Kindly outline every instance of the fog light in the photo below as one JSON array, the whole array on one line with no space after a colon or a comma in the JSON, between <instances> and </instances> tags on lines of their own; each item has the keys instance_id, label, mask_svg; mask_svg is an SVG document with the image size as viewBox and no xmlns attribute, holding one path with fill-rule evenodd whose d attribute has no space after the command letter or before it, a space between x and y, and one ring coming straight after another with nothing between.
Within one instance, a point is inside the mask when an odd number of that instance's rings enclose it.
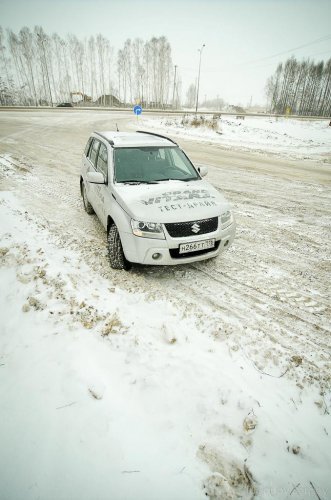
<instances>
[{"instance_id":1,"label":"fog light","mask_svg":"<svg viewBox=\"0 0 331 500\"><path fill-rule=\"evenodd\" d=\"M161 254L159 253L154 253L152 256L152 258L155 260L159 260L157 259L161 258Z\"/></svg>"}]
</instances>

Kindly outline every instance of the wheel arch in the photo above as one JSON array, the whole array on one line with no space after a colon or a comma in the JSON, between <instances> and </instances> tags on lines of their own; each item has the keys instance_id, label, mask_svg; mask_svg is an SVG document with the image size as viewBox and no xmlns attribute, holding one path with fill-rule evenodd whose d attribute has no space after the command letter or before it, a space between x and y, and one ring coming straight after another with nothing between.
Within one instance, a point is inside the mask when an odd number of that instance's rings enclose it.
<instances>
[{"instance_id":1,"label":"wheel arch","mask_svg":"<svg viewBox=\"0 0 331 500\"><path fill-rule=\"evenodd\" d=\"M130 216L125 211L114 199L112 204L107 212L107 216L106 220L104 219L106 223L107 235L108 235L110 227L115 224L120 234L124 232L131 232Z\"/></svg>"}]
</instances>

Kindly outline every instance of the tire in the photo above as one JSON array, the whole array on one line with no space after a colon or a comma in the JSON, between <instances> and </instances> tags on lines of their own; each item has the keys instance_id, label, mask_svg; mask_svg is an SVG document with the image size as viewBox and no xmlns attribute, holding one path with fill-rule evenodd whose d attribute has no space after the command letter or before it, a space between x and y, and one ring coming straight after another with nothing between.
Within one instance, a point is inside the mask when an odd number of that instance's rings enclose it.
<instances>
[{"instance_id":1,"label":"tire","mask_svg":"<svg viewBox=\"0 0 331 500\"><path fill-rule=\"evenodd\" d=\"M94 214L95 212L92 206L88 200L87 195L86 188L84 182L82 181L81 187L81 191L83 202L84 208L86 212L90 215Z\"/></svg>"},{"instance_id":2,"label":"tire","mask_svg":"<svg viewBox=\"0 0 331 500\"><path fill-rule=\"evenodd\" d=\"M128 270L131 268L131 264L125 257L118 230L115 224L110 227L109 231L107 241L108 239L108 253L111 267L114 269Z\"/></svg>"}]
</instances>

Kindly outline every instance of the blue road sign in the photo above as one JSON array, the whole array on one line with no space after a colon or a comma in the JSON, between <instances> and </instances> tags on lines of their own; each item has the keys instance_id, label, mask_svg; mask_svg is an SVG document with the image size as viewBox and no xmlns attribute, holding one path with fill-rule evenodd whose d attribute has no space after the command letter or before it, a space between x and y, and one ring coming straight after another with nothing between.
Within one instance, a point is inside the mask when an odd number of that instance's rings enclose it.
<instances>
[{"instance_id":1,"label":"blue road sign","mask_svg":"<svg viewBox=\"0 0 331 500\"><path fill-rule=\"evenodd\" d=\"M133 109L133 110L136 115L140 115L142 112L142 107L138 105L136 105Z\"/></svg>"}]
</instances>

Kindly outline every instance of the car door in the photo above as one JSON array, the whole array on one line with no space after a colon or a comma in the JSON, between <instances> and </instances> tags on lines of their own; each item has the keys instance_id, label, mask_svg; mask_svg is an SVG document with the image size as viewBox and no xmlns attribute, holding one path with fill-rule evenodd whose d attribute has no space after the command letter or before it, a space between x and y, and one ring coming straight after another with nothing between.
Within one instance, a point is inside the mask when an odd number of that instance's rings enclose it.
<instances>
[{"instance_id":1,"label":"car door","mask_svg":"<svg viewBox=\"0 0 331 500\"><path fill-rule=\"evenodd\" d=\"M99 147L96 159L95 164L96 171L101 173L103 175L105 183L103 184L94 184L95 202L94 208L101 222L106 226L106 199L108 191L108 153L106 145L101 142Z\"/></svg>"},{"instance_id":2,"label":"car door","mask_svg":"<svg viewBox=\"0 0 331 500\"><path fill-rule=\"evenodd\" d=\"M93 138L92 142L87 152L87 155L85 159L86 173L96 171L96 166L98 154L100 146L100 140ZM97 213L97 198L96 193L95 184L86 181L85 184L88 198L94 209Z\"/></svg>"}]
</instances>

